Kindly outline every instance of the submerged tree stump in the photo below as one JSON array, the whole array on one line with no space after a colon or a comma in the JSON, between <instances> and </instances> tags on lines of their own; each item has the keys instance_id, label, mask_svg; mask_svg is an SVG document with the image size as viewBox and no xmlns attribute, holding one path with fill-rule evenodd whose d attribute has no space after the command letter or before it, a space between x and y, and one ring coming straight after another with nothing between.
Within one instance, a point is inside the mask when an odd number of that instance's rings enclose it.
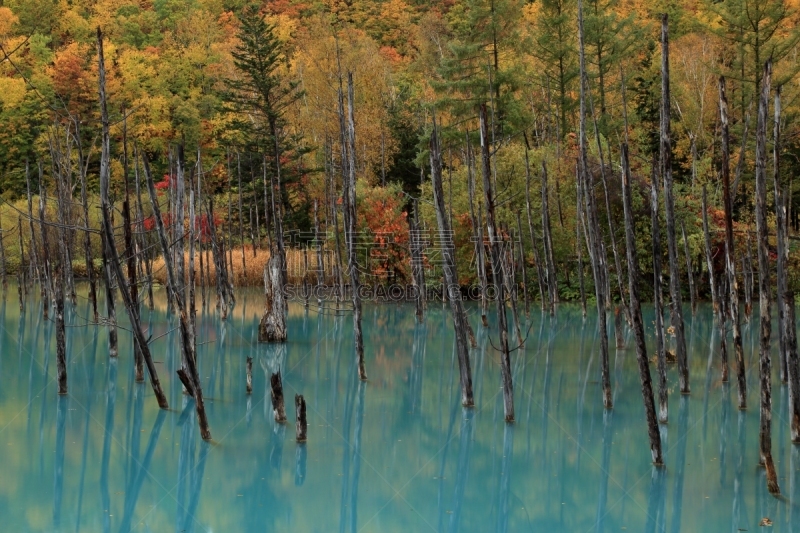
<instances>
[{"instance_id":1,"label":"submerged tree stump","mask_svg":"<svg viewBox=\"0 0 800 533\"><path fill-rule=\"evenodd\" d=\"M281 280L281 259L279 253L273 253L264 271L265 287L265 310L259 325L258 336L258 341L263 343L282 342L287 341L285 308Z\"/></svg>"},{"instance_id":2,"label":"submerged tree stump","mask_svg":"<svg viewBox=\"0 0 800 533\"><path fill-rule=\"evenodd\" d=\"M285 423L286 421L285 406L282 385L280 369L278 372L272 374L270 379L271 389L271 397L275 421L279 423Z\"/></svg>"},{"instance_id":3,"label":"submerged tree stump","mask_svg":"<svg viewBox=\"0 0 800 533\"><path fill-rule=\"evenodd\" d=\"M296 438L297 442L305 442L307 439L307 427L306 408L306 404L303 396L295 394L296 422Z\"/></svg>"},{"instance_id":4,"label":"submerged tree stump","mask_svg":"<svg viewBox=\"0 0 800 533\"><path fill-rule=\"evenodd\" d=\"M253 358L248 355L246 363L246 391L248 395L252 393L252 370Z\"/></svg>"}]
</instances>

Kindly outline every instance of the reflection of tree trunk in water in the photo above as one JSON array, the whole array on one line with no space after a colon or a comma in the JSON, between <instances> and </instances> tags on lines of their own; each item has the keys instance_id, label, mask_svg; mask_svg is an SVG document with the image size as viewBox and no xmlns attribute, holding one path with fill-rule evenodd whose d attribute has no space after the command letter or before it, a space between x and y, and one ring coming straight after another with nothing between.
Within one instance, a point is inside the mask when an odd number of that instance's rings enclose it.
<instances>
[{"instance_id":1,"label":"reflection of tree trunk in water","mask_svg":"<svg viewBox=\"0 0 800 533\"><path fill-rule=\"evenodd\" d=\"M437 479L438 483L437 498L437 512L438 518L437 531L444 531L444 526L443 522L446 511L444 505L444 490L447 458L449 453L450 446L453 440L453 432L459 405L454 402L450 402L452 403L445 441L444 447L441 451L441 459Z\"/></svg>"},{"instance_id":2,"label":"reflection of tree trunk in water","mask_svg":"<svg viewBox=\"0 0 800 533\"><path fill-rule=\"evenodd\" d=\"M56 444L54 470L54 489L53 512L53 525L56 530L60 530L61 512L63 490L65 443L65 426L68 397L64 396L57 396L57 402L56 425Z\"/></svg>"},{"instance_id":3,"label":"reflection of tree trunk in water","mask_svg":"<svg viewBox=\"0 0 800 533\"><path fill-rule=\"evenodd\" d=\"M422 397L423 367L424 363L427 329L424 324L415 324L413 337L411 367L410 371L409 390L410 401L409 410L412 414L421 411Z\"/></svg>"},{"instance_id":4,"label":"reflection of tree trunk in water","mask_svg":"<svg viewBox=\"0 0 800 533\"><path fill-rule=\"evenodd\" d=\"M504 426L503 441L503 454L501 466L501 473L498 494L498 521L497 532L502 533L509 531L509 518L510 510L509 505L511 477L513 454L514 427L508 424Z\"/></svg>"},{"instance_id":5,"label":"reflection of tree trunk in water","mask_svg":"<svg viewBox=\"0 0 800 533\"><path fill-rule=\"evenodd\" d=\"M86 459L88 455L89 445L89 427L91 423L92 402L94 395L90 394L86 401L86 418L84 419L83 442L83 446L81 450L81 476L78 485L78 502L77 521L75 527L75 531L80 531L81 527L81 509L83 506L83 483L86 476ZM92 328L92 356L89 362L89 371L88 390L94 391L94 364L97 359L97 328ZM108 507L103 508L108 510Z\"/></svg>"},{"instance_id":6,"label":"reflection of tree trunk in water","mask_svg":"<svg viewBox=\"0 0 800 533\"><path fill-rule=\"evenodd\" d=\"M206 460L210 445L208 442L201 441L199 444L200 449L196 466L191 471L189 503L186 508L184 518L182 531L190 533L194 530L194 526L196 522L195 517L196 511L199 504L200 497Z\"/></svg>"},{"instance_id":7,"label":"reflection of tree trunk in water","mask_svg":"<svg viewBox=\"0 0 800 533\"><path fill-rule=\"evenodd\" d=\"M473 440L472 436L474 425L474 410L466 409L462 411L460 435L459 451L453 499L452 512L450 516L448 531L454 533L459 531L460 520L469 468L471 449Z\"/></svg>"},{"instance_id":8,"label":"reflection of tree trunk in water","mask_svg":"<svg viewBox=\"0 0 800 533\"><path fill-rule=\"evenodd\" d=\"M734 476L733 489L732 526L731 531L743 531L740 527L741 522L747 523L746 518L742 516L743 512L742 499L743 469L745 450L745 414L740 408L737 418L737 433L738 437L737 456Z\"/></svg>"},{"instance_id":9,"label":"reflection of tree trunk in water","mask_svg":"<svg viewBox=\"0 0 800 533\"><path fill-rule=\"evenodd\" d=\"M730 383L722 383L721 416L721 422L719 426L720 448L720 486L728 486L726 477L727 469L727 444L729 427L730 413Z\"/></svg>"},{"instance_id":10,"label":"reflection of tree trunk in water","mask_svg":"<svg viewBox=\"0 0 800 533\"><path fill-rule=\"evenodd\" d=\"M689 400L687 396L681 394L679 402L678 420L677 425L678 441L676 444L675 481L672 500L673 504L672 523L672 531L676 533L680 531L681 523L684 474L686 462L686 453L688 434L688 414Z\"/></svg>"},{"instance_id":11,"label":"reflection of tree trunk in water","mask_svg":"<svg viewBox=\"0 0 800 533\"><path fill-rule=\"evenodd\" d=\"M357 516L358 488L360 475L361 457L361 440L364 412L364 403L365 385L362 380L358 384L355 412L355 425L353 437L353 478L351 486L350 503L350 527L351 533L357 533Z\"/></svg>"},{"instance_id":12,"label":"reflection of tree trunk in water","mask_svg":"<svg viewBox=\"0 0 800 533\"><path fill-rule=\"evenodd\" d=\"M105 509L110 509L110 494L108 485L109 463L111 448L111 443L114 427L114 419L116 390L117 368L116 360L109 360L106 397L106 411L105 420L103 425L104 431L104 436L101 461L100 486L102 507ZM103 532L108 533L111 531L109 513L103 513Z\"/></svg>"},{"instance_id":13,"label":"reflection of tree trunk in water","mask_svg":"<svg viewBox=\"0 0 800 533\"><path fill-rule=\"evenodd\" d=\"M131 531L131 523L142 485L145 478L150 475L148 470L152 459L162 426L166 418L166 410L159 410L151 432L147 448L143 459L138 465L136 476L133 480L130 488L126 491L125 508L120 531L126 533Z\"/></svg>"},{"instance_id":14,"label":"reflection of tree trunk in water","mask_svg":"<svg viewBox=\"0 0 800 533\"><path fill-rule=\"evenodd\" d=\"M644 531L647 533L663 533L666 529L666 519L664 510L666 497L664 484L665 484L666 473L664 469L659 467L653 466L651 473L651 477L649 490L646 525Z\"/></svg>"},{"instance_id":15,"label":"reflection of tree trunk in water","mask_svg":"<svg viewBox=\"0 0 800 533\"><path fill-rule=\"evenodd\" d=\"M608 483L610 463L612 430L612 411L604 411L603 416L603 435L602 439L603 453L601 467L601 475L594 532L598 533L602 533L604 529L604 519L607 513L606 509L608 496Z\"/></svg>"}]
</instances>

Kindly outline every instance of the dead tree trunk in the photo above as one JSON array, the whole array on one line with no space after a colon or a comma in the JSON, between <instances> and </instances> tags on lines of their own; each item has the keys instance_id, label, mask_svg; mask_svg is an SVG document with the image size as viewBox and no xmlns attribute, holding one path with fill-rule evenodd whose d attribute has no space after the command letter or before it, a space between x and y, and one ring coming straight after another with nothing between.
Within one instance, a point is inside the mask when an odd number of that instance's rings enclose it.
<instances>
[{"instance_id":1,"label":"dead tree trunk","mask_svg":"<svg viewBox=\"0 0 800 533\"><path fill-rule=\"evenodd\" d=\"M419 226L418 205L415 199L413 203L413 211L408 218L409 227L410 255L412 274L412 279L415 290L414 300L415 304L415 314L418 322L422 324L423 320L425 303L425 294L426 290L424 276L424 266L422 236L422 232Z\"/></svg>"},{"instance_id":2,"label":"dead tree trunk","mask_svg":"<svg viewBox=\"0 0 800 533\"><path fill-rule=\"evenodd\" d=\"M283 289L280 282L281 277L280 268L281 270L280 260L277 255L272 255L264 269L265 295L265 309L260 322L258 338L261 343L286 342L287 336L284 308L284 298Z\"/></svg>"},{"instance_id":3,"label":"dead tree trunk","mask_svg":"<svg viewBox=\"0 0 800 533\"><path fill-rule=\"evenodd\" d=\"M247 356L246 363L246 394L252 394L252 373L253 359L251 356Z\"/></svg>"},{"instance_id":4,"label":"dead tree trunk","mask_svg":"<svg viewBox=\"0 0 800 533\"><path fill-rule=\"evenodd\" d=\"M767 487L770 493L777 494L780 490L772 456L771 421L771 363L770 348L771 326L770 304L771 296L768 239L766 192L766 130L771 80L771 59L765 63L758 109L756 140L756 170L755 174L756 200L756 223L758 236L759 296L760 326L759 359L761 387L760 418L760 449L761 459L766 469Z\"/></svg>"},{"instance_id":5,"label":"dead tree trunk","mask_svg":"<svg viewBox=\"0 0 800 533\"><path fill-rule=\"evenodd\" d=\"M583 5L582 0L578 0L578 27L580 74L580 109L579 120L580 124L579 139L580 152L579 161L584 189L584 197L586 212L588 220L588 233L590 244L590 255L595 285L595 290L601 345L601 377L604 407L610 410L613 406L613 401L610 380L608 346L608 340L605 291L606 283L603 274L605 270L603 265L605 261L594 192L594 178L588 167L586 127L586 77L585 58L583 38Z\"/></svg>"},{"instance_id":6,"label":"dead tree trunk","mask_svg":"<svg viewBox=\"0 0 800 533\"><path fill-rule=\"evenodd\" d=\"M648 435L650 443L651 455L654 464L659 465L663 464L663 459L661 442L657 419L650 372L645 341L645 336L638 291L638 262L632 210L632 204L627 145L623 144L621 148L622 156L622 187L625 222L630 310L630 314L633 326L640 377L642 394L648 429Z\"/></svg>"},{"instance_id":7,"label":"dead tree trunk","mask_svg":"<svg viewBox=\"0 0 800 533\"><path fill-rule=\"evenodd\" d=\"M531 174L528 153L527 135L526 138L525 154L526 176L526 187L525 191L526 197L526 209L529 233L531 241L531 245L537 270L537 280L539 291L542 311L548 307L548 302L545 298L545 277L541 259L536 242L532 219L532 215L530 189Z\"/></svg>"},{"instance_id":8,"label":"dead tree trunk","mask_svg":"<svg viewBox=\"0 0 800 533\"><path fill-rule=\"evenodd\" d=\"M785 310L785 317L787 329L786 347L787 349L787 362L789 381L790 422L791 436L792 443L800 443L800 361L798 361L798 354L796 330L795 303L794 293L788 290L784 297L783 303Z\"/></svg>"},{"instance_id":9,"label":"dead tree trunk","mask_svg":"<svg viewBox=\"0 0 800 533\"><path fill-rule=\"evenodd\" d=\"M708 221L708 212L706 186L704 184L702 188L702 217L704 236L705 254L709 277L709 284L712 300L713 313L719 317L721 316L717 282L714 269ZM724 373L727 377L727 368ZM727 379L722 380L727 382Z\"/></svg>"},{"instance_id":10,"label":"dead tree trunk","mask_svg":"<svg viewBox=\"0 0 800 533\"><path fill-rule=\"evenodd\" d=\"M738 402L740 411L747 408L747 388L739 306L739 294L738 283L735 270L735 256L732 220L733 214L732 201L730 187L730 164L728 111L725 80L722 76L719 80L719 100L721 131L721 174L723 186L723 196L725 213L726 263L727 291L726 300L732 326L732 333L736 363L736 367L738 390Z\"/></svg>"},{"instance_id":11,"label":"dead tree trunk","mask_svg":"<svg viewBox=\"0 0 800 533\"><path fill-rule=\"evenodd\" d=\"M545 162L543 160L542 165L541 185L542 203L542 226L544 249L546 264L546 273L548 288L550 314L554 316L555 310L555 304L559 302L557 281L554 262L552 238L549 210L548 197L548 176Z\"/></svg>"},{"instance_id":12,"label":"dead tree trunk","mask_svg":"<svg viewBox=\"0 0 800 533\"><path fill-rule=\"evenodd\" d=\"M139 303L138 288L136 272L136 266L137 256L134 251L128 175L128 160L126 120L123 120L123 170L124 196L122 209L124 230L125 253L127 257L127 273L131 299L135 307L139 310ZM135 337L134 338L135 381L140 382L144 382L144 376L143 359L141 354L141 350Z\"/></svg>"},{"instance_id":13,"label":"dead tree trunk","mask_svg":"<svg viewBox=\"0 0 800 533\"><path fill-rule=\"evenodd\" d=\"M296 421L296 441L300 443L306 442L307 438L307 426L306 403L303 396L295 394Z\"/></svg>"},{"instance_id":14,"label":"dead tree trunk","mask_svg":"<svg viewBox=\"0 0 800 533\"><path fill-rule=\"evenodd\" d=\"M517 228L517 232L519 236L519 269L521 272L522 278L523 302L526 316L530 315L528 291L527 271L525 259L525 249L523 236L523 232L521 226L521 218L518 210L516 214Z\"/></svg>"},{"instance_id":15,"label":"dead tree trunk","mask_svg":"<svg viewBox=\"0 0 800 533\"><path fill-rule=\"evenodd\" d=\"M66 344L64 314L64 302L63 279L59 268L54 283L56 310L56 332L57 364L58 394L63 395L68 394L66 355Z\"/></svg>"},{"instance_id":16,"label":"dead tree trunk","mask_svg":"<svg viewBox=\"0 0 800 533\"><path fill-rule=\"evenodd\" d=\"M689 286L690 298L692 314L696 311L696 293L693 274L693 267L684 223L681 221L681 229L683 240L685 261L686 261L687 274Z\"/></svg>"},{"instance_id":17,"label":"dead tree trunk","mask_svg":"<svg viewBox=\"0 0 800 533\"><path fill-rule=\"evenodd\" d=\"M163 409L168 409L168 402L162 390L155 366L142 330L138 309L131 300L130 293L123 276L120 260L113 242L110 201L108 195L109 191L110 165L110 144L109 121L106 102L105 83L105 74L102 35L98 27L97 33L98 49L99 95L103 130L102 135L102 145L100 171L100 185L102 228L105 242L111 244L105 248L105 252L109 257L105 259L109 266L109 276L112 268L119 284L120 292L128 314L134 336L139 345L150 376L151 385L159 405ZM155 193L153 188L153 197Z\"/></svg>"},{"instance_id":18,"label":"dead tree trunk","mask_svg":"<svg viewBox=\"0 0 800 533\"><path fill-rule=\"evenodd\" d=\"M780 126L781 104L781 87L777 85L774 101L773 144L773 176L775 209L776 213L777 255L777 292L779 353L780 363L780 378L783 383L788 383L787 350L787 324L785 314L785 308L783 304L787 290L787 267L789 258L785 192L781 182L780 169L781 133Z\"/></svg>"},{"instance_id":19,"label":"dead tree trunk","mask_svg":"<svg viewBox=\"0 0 800 533\"><path fill-rule=\"evenodd\" d=\"M514 413L513 386L510 359L507 322L505 307L505 294L500 237L496 226L494 196L491 180L489 139L488 133L486 104L481 104L480 112L481 152L483 185L486 210L486 220L491 258L493 282L496 290L501 363L501 374L504 402L504 413L506 422L513 422L515 418Z\"/></svg>"},{"instance_id":20,"label":"dead tree trunk","mask_svg":"<svg viewBox=\"0 0 800 533\"><path fill-rule=\"evenodd\" d=\"M469 184L470 212L472 221L477 275L480 283L481 295L481 319L483 327L488 328L488 321L487 317L488 307L488 280L485 261L485 251L483 227L481 202L478 202L478 209L476 214L474 203L476 192L475 188L476 182L475 177L474 158L472 154L472 148L467 135L468 180Z\"/></svg>"},{"instance_id":21,"label":"dead tree trunk","mask_svg":"<svg viewBox=\"0 0 800 533\"><path fill-rule=\"evenodd\" d=\"M587 306L585 284L584 274L583 249L581 230L582 225L586 223L583 220L582 197L582 187L580 173L576 165L576 219L575 223L576 229L576 249L579 284L582 313L584 320L587 315Z\"/></svg>"},{"instance_id":22,"label":"dead tree trunk","mask_svg":"<svg viewBox=\"0 0 800 533\"><path fill-rule=\"evenodd\" d=\"M455 247L453 237L453 231L445 207L442 180L442 165L441 154L435 120L434 118L434 129L431 134L430 145L431 178L437 219L442 249L442 260L448 301L450 305L455 330L456 348L459 366L461 386L462 405L469 407L474 405L471 369L469 354L467 324L467 316L462 302L455 260Z\"/></svg>"},{"instance_id":23,"label":"dead tree trunk","mask_svg":"<svg viewBox=\"0 0 800 533\"><path fill-rule=\"evenodd\" d=\"M660 164L665 196L665 208L670 277L671 323L675 331L676 347L676 353L678 364L680 390L682 394L690 394L689 371L685 338L680 279L678 264L678 259L672 169L672 154L670 124L670 108L671 104L670 93L668 19L667 14L662 14L662 24L661 37L662 51L661 74L662 79L661 96L660 159Z\"/></svg>"},{"instance_id":24,"label":"dead tree trunk","mask_svg":"<svg viewBox=\"0 0 800 533\"><path fill-rule=\"evenodd\" d=\"M347 137L348 143L348 169L347 200L345 206L348 215L346 219L347 233L346 241L348 246L348 268L350 276L352 295L355 350L359 379L366 380L367 376L365 368L362 323L362 308L360 290L360 276L356 253L356 165L356 146L354 108L354 90L352 73L348 72L347 78L348 84L348 96L347 100L348 118Z\"/></svg>"},{"instance_id":25,"label":"dead tree trunk","mask_svg":"<svg viewBox=\"0 0 800 533\"><path fill-rule=\"evenodd\" d=\"M46 222L46 187L44 183L44 174L41 160L38 164L39 174L39 214L40 230L42 241L42 269L40 269L40 284L42 289L43 303L43 314L46 320L49 315L49 311L52 300L52 289L51 276L52 270L50 261L48 232ZM111 356L116 357L116 332L114 329L114 349Z\"/></svg>"},{"instance_id":26,"label":"dead tree trunk","mask_svg":"<svg viewBox=\"0 0 800 533\"><path fill-rule=\"evenodd\" d=\"M272 374L270 379L271 391L271 398L275 422L282 424L286 422L285 405L280 369L277 372Z\"/></svg>"}]
</instances>

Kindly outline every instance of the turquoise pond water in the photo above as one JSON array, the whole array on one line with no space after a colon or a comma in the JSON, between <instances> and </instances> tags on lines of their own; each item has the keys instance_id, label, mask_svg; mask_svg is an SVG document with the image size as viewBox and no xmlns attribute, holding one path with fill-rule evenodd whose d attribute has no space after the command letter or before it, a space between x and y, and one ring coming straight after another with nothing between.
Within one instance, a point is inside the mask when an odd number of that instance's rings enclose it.
<instances>
[{"instance_id":1,"label":"turquoise pond water","mask_svg":"<svg viewBox=\"0 0 800 533\"><path fill-rule=\"evenodd\" d=\"M650 462L635 355L629 333L627 349L611 353L615 409L603 411L599 386L598 338L593 314L584 322L577 307L562 306L555 320L532 312L526 348L512 353L517 423L504 424L498 360L472 306L471 319L480 347L472 352L476 408L461 409L450 313L439 303L431 303L422 326L415 323L412 305L364 305L367 383L356 382L354 371L352 319L303 311L302 304L290 303L289 342L283 348L255 343L262 302L257 291L239 291L239 302L226 324L209 313L198 313L198 357L214 442L200 440L192 403L182 394L175 370L179 362L177 322L167 315L163 294L157 295L156 310L142 315L171 409L159 411L149 385L133 382L131 334L120 331L120 359L108 360L106 329L84 325L89 312L85 298L68 316L69 395L58 397L55 379L55 336L52 323L43 319L38 299L21 315L14 288L10 287L0 313L0 532L143 532L353 532L460 531L465 532L758 531L763 516L773 520L772 531L800 531L800 449L791 446L787 418L788 390L774 382L774 454L784 497L776 500L765 491L764 471L758 468L758 425L755 321L743 330L750 383L749 411L737 411L735 386L720 383L714 330L708 306L687 319L692 395L678 396L676 368L670 368L670 423L663 428L667 468L655 471ZM283 372L289 424L275 427L265 373L279 366ZM304 446L295 443L293 394L302 393L308 402L309 440ZM245 357L254 357L254 390L250 397L245 394Z\"/></svg>"}]
</instances>

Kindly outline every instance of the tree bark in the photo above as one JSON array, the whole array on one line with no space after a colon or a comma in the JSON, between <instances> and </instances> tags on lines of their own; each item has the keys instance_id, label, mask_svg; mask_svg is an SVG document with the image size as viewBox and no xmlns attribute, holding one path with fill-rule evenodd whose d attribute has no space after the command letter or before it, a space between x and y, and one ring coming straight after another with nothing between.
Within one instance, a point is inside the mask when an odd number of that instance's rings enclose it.
<instances>
[{"instance_id":1,"label":"tree bark","mask_svg":"<svg viewBox=\"0 0 800 533\"><path fill-rule=\"evenodd\" d=\"M629 167L627 145L623 144L621 149L622 155L622 186L627 254L630 309L630 314L633 326L640 377L642 394L645 410L652 461L657 465L663 464L663 458L661 442L657 419L650 372L645 341L645 336L638 291L638 262L634 229Z\"/></svg>"},{"instance_id":2,"label":"tree bark","mask_svg":"<svg viewBox=\"0 0 800 533\"><path fill-rule=\"evenodd\" d=\"M431 174L434 201L442 250L442 261L446 286L447 296L453 318L455 332L456 348L460 374L462 405L466 407L474 406L471 368L469 354L467 323L467 318L461 297L460 288L455 260L454 234L445 207L442 180L442 162L437 130L434 117L434 128L430 140L430 152Z\"/></svg>"},{"instance_id":3,"label":"tree bark","mask_svg":"<svg viewBox=\"0 0 800 533\"><path fill-rule=\"evenodd\" d=\"M784 297L783 303L785 310L785 317L787 328L786 349L787 347L787 362L789 381L790 421L791 439L794 444L800 443L800 363L798 356L796 329L795 300L794 293L788 290Z\"/></svg>"},{"instance_id":4,"label":"tree bark","mask_svg":"<svg viewBox=\"0 0 800 533\"><path fill-rule=\"evenodd\" d=\"M56 273L54 283L56 310L56 340L57 362L58 395L66 395L68 391L66 357L66 344L64 314L64 299L63 280L60 271Z\"/></svg>"},{"instance_id":5,"label":"tree bark","mask_svg":"<svg viewBox=\"0 0 800 533\"><path fill-rule=\"evenodd\" d=\"M551 317L555 312L555 304L559 302L557 280L555 271L551 229L548 198L549 194L548 189L548 176L545 162L543 160L542 165L541 186L542 204L541 208L542 214L542 227L545 259L546 261L546 274L549 298L549 306Z\"/></svg>"},{"instance_id":6,"label":"tree bark","mask_svg":"<svg viewBox=\"0 0 800 533\"><path fill-rule=\"evenodd\" d=\"M691 307L692 313L694 313L696 309L696 292L693 273L693 267L684 223L681 221L681 229L684 247L684 253L686 264L689 287Z\"/></svg>"},{"instance_id":7,"label":"tree bark","mask_svg":"<svg viewBox=\"0 0 800 533\"><path fill-rule=\"evenodd\" d=\"M670 104L669 53L668 20L667 14L662 14L661 35L662 52L661 73L662 80L661 95L660 159L661 174L663 179L665 198L665 208L670 277L671 323L675 331L676 347L676 353L678 364L680 390L682 394L690 394L689 371L685 338L680 279L678 264L678 259L672 169L672 152L670 126Z\"/></svg>"},{"instance_id":8,"label":"tree bark","mask_svg":"<svg viewBox=\"0 0 800 533\"><path fill-rule=\"evenodd\" d=\"M788 238L786 216L786 206L785 192L781 181L780 172L781 133L780 125L781 105L781 87L777 86L774 100L773 143L773 176L775 209L776 213L777 275L778 329L780 369L780 378L783 383L788 383L787 350L787 325L784 302L787 291L787 268L789 256L788 249Z\"/></svg>"}]
</instances>

